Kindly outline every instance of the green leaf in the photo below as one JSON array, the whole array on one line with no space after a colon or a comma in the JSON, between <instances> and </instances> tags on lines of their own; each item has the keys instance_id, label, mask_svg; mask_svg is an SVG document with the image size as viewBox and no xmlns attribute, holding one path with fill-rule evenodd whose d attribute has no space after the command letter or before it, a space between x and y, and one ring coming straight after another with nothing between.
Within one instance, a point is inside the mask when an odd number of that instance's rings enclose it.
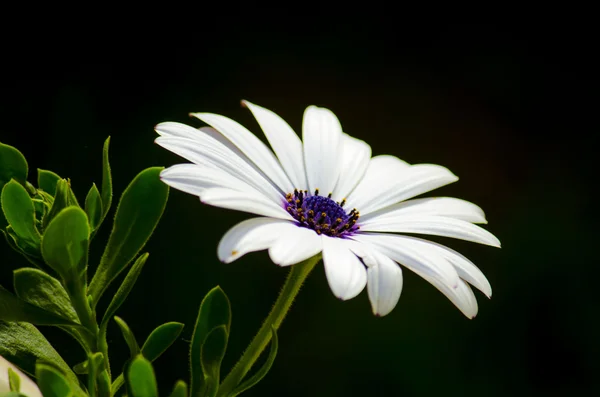
<instances>
[{"instance_id":1,"label":"green leaf","mask_svg":"<svg viewBox=\"0 0 600 397\"><path fill-rule=\"evenodd\" d=\"M124 375L122 374L120 374L113 382L110 389L110 393L112 396L116 395L117 391L123 386L125 382Z\"/></svg>"},{"instance_id":2,"label":"green leaf","mask_svg":"<svg viewBox=\"0 0 600 397\"><path fill-rule=\"evenodd\" d=\"M22 185L26 185L26 181L28 172L28 166L24 156L14 147L0 143L0 191L3 189L4 185L12 179L16 180ZM4 229L8 224L2 211L0 211L0 229Z\"/></svg>"},{"instance_id":3,"label":"green leaf","mask_svg":"<svg viewBox=\"0 0 600 397\"><path fill-rule=\"evenodd\" d=\"M36 365L36 377L38 386L44 397L69 397L74 396L68 381L59 371L48 365L40 363Z\"/></svg>"},{"instance_id":4,"label":"green leaf","mask_svg":"<svg viewBox=\"0 0 600 397\"><path fill-rule=\"evenodd\" d=\"M31 263L35 266L39 268L43 268L44 266L43 260L41 254L37 248L33 248L31 245L25 244L23 240L18 237L10 225L8 225L5 231L2 231L5 236L10 247L22 255Z\"/></svg>"},{"instance_id":5,"label":"green leaf","mask_svg":"<svg viewBox=\"0 0 600 397\"><path fill-rule=\"evenodd\" d=\"M74 365L72 369L75 373L79 375L83 375L88 374L89 371L88 366L89 365L88 360L81 362Z\"/></svg>"},{"instance_id":6,"label":"green leaf","mask_svg":"<svg viewBox=\"0 0 600 397\"><path fill-rule=\"evenodd\" d=\"M57 182L62 178L52 171L40 169L38 167L38 187L47 193L53 195L56 191Z\"/></svg>"},{"instance_id":7,"label":"green leaf","mask_svg":"<svg viewBox=\"0 0 600 397\"><path fill-rule=\"evenodd\" d=\"M142 355L151 362L155 360L166 351L169 346L176 340L184 328L184 324L176 322L168 322L154 329L145 342L141 350Z\"/></svg>"},{"instance_id":8,"label":"green leaf","mask_svg":"<svg viewBox=\"0 0 600 397\"><path fill-rule=\"evenodd\" d=\"M16 295L24 301L58 315L73 322L78 322L78 318L76 313L72 306L70 298L64 288L59 281L41 270L30 268L22 268L14 271L14 287Z\"/></svg>"},{"instance_id":9,"label":"green leaf","mask_svg":"<svg viewBox=\"0 0 600 397\"><path fill-rule=\"evenodd\" d=\"M18 246L16 241L17 237L12 230L11 226L7 226L5 230L0 230L0 234L4 236L8 246L17 252L25 257L30 263L39 268L41 268L44 266L43 261L39 253L35 255L24 252L22 248Z\"/></svg>"},{"instance_id":10,"label":"green leaf","mask_svg":"<svg viewBox=\"0 0 600 397\"><path fill-rule=\"evenodd\" d=\"M20 378L18 374L11 368L9 366L8 371L9 385L10 391L15 392L19 392L20 390Z\"/></svg>"},{"instance_id":11,"label":"green leaf","mask_svg":"<svg viewBox=\"0 0 600 397\"><path fill-rule=\"evenodd\" d=\"M271 343L271 347L266 361L260 369L252 376L237 387L234 390L228 397L234 397L249 389L254 386L263 379L270 369L275 360L277 354L278 348L278 340L277 333L274 327L271 325L272 338Z\"/></svg>"},{"instance_id":12,"label":"green leaf","mask_svg":"<svg viewBox=\"0 0 600 397\"><path fill-rule=\"evenodd\" d=\"M85 202L85 211L89 220L90 228L93 231L97 230L100 225L102 218L103 211L102 208L102 200L99 192L95 184L93 184L86 197Z\"/></svg>"},{"instance_id":13,"label":"green leaf","mask_svg":"<svg viewBox=\"0 0 600 397\"><path fill-rule=\"evenodd\" d=\"M61 211L69 206L69 192L70 188L68 182L64 179L57 180L56 189L54 193L54 198L51 209L47 213L43 220L43 228L45 229L49 224Z\"/></svg>"},{"instance_id":14,"label":"green leaf","mask_svg":"<svg viewBox=\"0 0 600 397\"><path fill-rule=\"evenodd\" d=\"M109 321L116 313L119 308L126 299L134 285L149 255L148 253L144 253L139 257L131 268L123 282L114 296L110 304L105 313L99 328L98 342L99 346L107 346L106 335Z\"/></svg>"},{"instance_id":15,"label":"green leaf","mask_svg":"<svg viewBox=\"0 0 600 397\"><path fill-rule=\"evenodd\" d=\"M231 312L229 300L223 290L218 286L210 291L204 298L199 308L199 312L192 337L190 348L191 391L190 396L198 396L205 387L205 383L206 369L203 370L202 359L202 353L203 345L210 332L222 325L228 335L231 322Z\"/></svg>"},{"instance_id":16,"label":"green leaf","mask_svg":"<svg viewBox=\"0 0 600 397\"><path fill-rule=\"evenodd\" d=\"M201 348L201 362L204 373L204 379L205 383L203 387L202 396L212 397L216 396L220 381L220 369L221 363L226 351L228 339L228 332L225 325L220 325L212 330L208 335Z\"/></svg>"},{"instance_id":17,"label":"green leaf","mask_svg":"<svg viewBox=\"0 0 600 397\"><path fill-rule=\"evenodd\" d=\"M67 179L68 187L67 195L68 203L69 206L75 206L80 207L77 199L71 187L71 183L70 179Z\"/></svg>"},{"instance_id":18,"label":"green leaf","mask_svg":"<svg viewBox=\"0 0 600 397\"><path fill-rule=\"evenodd\" d=\"M29 194L24 187L14 180L5 184L2 190L1 197L1 204L4 215L18 239L23 245L31 248L35 252L39 252L40 240L40 235L35 225L35 210L33 202Z\"/></svg>"},{"instance_id":19,"label":"green leaf","mask_svg":"<svg viewBox=\"0 0 600 397\"><path fill-rule=\"evenodd\" d=\"M103 317L100 328L106 329L106 326L111 318L115 315L118 309L126 299L133 287L144 266L149 255L148 253L144 253L137 259L129 271L123 282L114 296Z\"/></svg>"},{"instance_id":20,"label":"green leaf","mask_svg":"<svg viewBox=\"0 0 600 397\"><path fill-rule=\"evenodd\" d=\"M101 195L103 207L103 212L102 219L105 218L111 206L113 193L112 188L112 179L110 166L109 161L109 153L110 135L104 143L103 150L103 158L102 181L102 187L101 185L102 193Z\"/></svg>"},{"instance_id":21,"label":"green leaf","mask_svg":"<svg viewBox=\"0 0 600 397\"><path fill-rule=\"evenodd\" d=\"M95 306L108 285L122 272L143 247L155 228L164 210L168 196L168 186L160 181L159 176L162 167L153 167L140 172L129 185L121 197L114 220L113 229L97 270L90 284L89 293L92 297Z\"/></svg>"},{"instance_id":22,"label":"green leaf","mask_svg":"<svg viewBox=\"0 0 600 397\"><path fill-rule=\"evenodd\" d=\"M178 380L171 394L170 393L170 397L186 397L188 396L187 391L187 385L184 381L180 380Z\"/></svg>"},{"instance_id":23,"label":"green leaf","mask_svg":"<svg viewBox=\"0 0 600 397\"><path fill-rule=\"evenodd\" d=\"M50 193L45 192L44 190L38 189L36 192L36 198L37 198L43 201L46 205L48 209L50 209L54 201L54 196Z\"/></svg>"},{"instance_id":24,"label":"green leaf","mask_svg":"<svg viewBox=\"0 0 600 397\"><path fill-rule=\"evenodd\" d=\"M87 265L89 242L89 226L87 221L87 217L84 211L78 207L71 206L63 210L51 221L46 230L42 240L42 254L47 264L60 275L63 280L67 282L74 280L84 280Z\"/></svg>"},{"instance_id":25,"label":"green leaf","mask_svg":"<svg viewBox=\"0 0 600 397\"><path fill-rule=\"evenodd\" d=\"M0 286L0 320L15 322L26 322L38 325L62 325L80 327L79 325L68 319L28 303L15 296L5 289Z\"/></svg>"},{"instance_id":26,"label":"green leaf","mask_svg":"<svg viewBox=\"0 0 600 397\"><path fill-rule=\"evenodd\" d=\"M130 354L132 358L136 357L140 353L140 349L135 337L130 329L126 323L122 319L115 315L114 319L116 323L117 323L130 350Z\"/></svg>"},{"instance_id":27,"label":"green leaf","mask_svg":"<svg viewBox=\"0 0 600 397\"><path fill-rule=\"evenodd\" d=\"M140 355L133 359L128 369L127 374L128 382L132 397L158 397L158 393L157 384L152 366L152 363Z\"/></svg>"},{"instance_id":28,"label":"green leaf","mask_svg":"<svg viewBox=\"0 0 600 397\"><path fill-rule=\"evenodd\" d=\"M28 167L26 159L20 151L13 147L5 144L0 143L0 189L12 179L17 181L24 186L26 182L28 171Z\"/></svg>"},{"instance_id":29,"label":"green leaf","mask_svg":"<svg viewBox=\"0 0 600 397\"><path fill-rule=\"evenodd\" d=\"M25 322L8 322L0 321L0 356L2 356L30 375L35 374L35 363L38 361L52 364L58 368L66 375L70 382L78 386L78 381L77 377L71 370L67 364L35 326ZM79 388L77 395L84 394Z\"/></svg>"}]
</instances>

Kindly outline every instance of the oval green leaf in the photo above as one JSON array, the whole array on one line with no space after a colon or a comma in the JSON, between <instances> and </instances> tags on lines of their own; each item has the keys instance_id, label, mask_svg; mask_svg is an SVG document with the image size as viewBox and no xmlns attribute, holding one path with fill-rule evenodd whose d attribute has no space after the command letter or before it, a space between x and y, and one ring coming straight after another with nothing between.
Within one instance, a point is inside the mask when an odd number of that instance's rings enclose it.
<instances>
[{"instance_id":1,"label":"oval green leaf","mask_svg":"<svg viewBox=\"0 0 600 397\"><path fill-rule=\"evenodd\" d=\"M165 208L168 196L168 186L160 181L159 176L162 167L153 167L140 172L129 185L123 194L118 205L111 234L97 270L90 284L89 291L95 306L108 285L123 271L143 247L153 232Z\"/></svg>"},{"instance_id":2,"label":"oval green leaf","mask_svg":"<svg viewBox=\"0 0 600 397\"><path fill-rule=\"evenodd\" d=\"M67 179L68 187L69 187L67 192L68 194L68 205L71 206L78 206L79 208L79 204L77 199L72 189L71 188L71 183L70 179Z\"/></svg>"},{"instance_id":3,"label":"oval green leaf","mask_svg":"<svg viewBox=\"0 0 600 397\"><path fill-rule=\"evenodd\" d=\"M71 384L78 385L78 379L67 364L47 340L34 325L24 322L8 322L0 321L0 356L2 356L30 375L35 374L35 363L39 361L49 363L60 369L67 377ZM78 396L84 394L78 386L74 386L73 388Z\"/></svg>"},{"instance_id":4,"label":"oval green leaf","mask_svg":"<svg viewBox=\"0 0 600 397\"><path fill-rule=\"evenodd\" d=\"M175 342L184 328L184 324L176 322L169 322L158 327L150 334L142 347L141 352L144 357L152 362L155 360L166 351L168 347Z\"/></svg>"},{"instance_id":5,"label":"oval green leaf","mask_svg":"<svg viewBox=\"0 0 600 397\"><path fill-rule=\"evenodd\" d=\"M187 397L187 385L184 381L180 380L178 380L171 394L170 393L170 397Z\"/></svg>"},{"instance_id":6,"label":"oval green leaf","mask_svg":"<svg viewBox=\"0 0 600 397\"><path fill-rule=\"evenodd\" d=\"M18 374L13 369L9 367L8 370L9 385L10 391L19 393L20 389L20 378Z\"/></svg>"},{"instance_id":7,"label":"oval green leaf","mask_svg":"<svg viewBox=\"0 0 600 397\"><path fill-rule=\"evenodd\" d=\"M102 216L103 212L102 207L102 200L99 192L95 184L93 184L86 197L85 202L85 211L87 215L91 230L94 231L98 229L102 220Z\"/></svg>"},{"instance_id":8,"label":"oval green leaf","mask_svg":"<svg viewBox=\"0 0 600 397\"><path fill-rule=\"evenodd\" d=\"M103 156L102 160L103 164L102 171L102 183L101 188L102 192L101 195L103 207L103 214L102 219L104 219L110 208L112 203L113 190L112 189L112 181L111 170L109 160L109 154L110 136L104 141L103 152Z\"/></svg>"},{"instance_id":9,"label":"oval green leaf","mask_svg":"<svg viewBox=\"0 0 600 397\"><path fill-rule=\"evenodd\" d=\"M129 367L127 373L127 379L132 397L158 397L158 393L157 384L151 362L139 355L134 358Z\"/></svg>"},{"instance_id":10,"label":"oval green leaf","mask_svg":"<svg viewBox=\"0 0 600 397\"><path fill-rule=\"evenodd\" d=\"M39 251L40 239L40 235L35 225L35 210L33 201L24 187L14 180L5 184L2 190L1 197L1 202L2 208L5 218L18 238L20 246L25 245L29 246L35 250Z\"/></svg>"},{"instance_id":11,"label":"oval green leaf","mask_svg":"<svg viewBox=\"0 0 600 397\"><path fill-rule=\"evenodd\" d=\"M49 224L44 234L42 241L42 254L44 259L49 266L59 274L64 281L77 280L82 280L85 275L87 265L89 242L89 227L86 214L83 210L78 207L72 206L61 211Z\"/></svg>"},{"instance_id":12,"label":"oval green leaf","mask_svg":"<svg viewBox=\"0 0 600 397\"><path fill-rule=\"evenodd\" d=\"M52 206L43 219L43 224L44 230L48 225L61 211L69 206L69 192L70 188L68 182L64 179L60 179L56 185L56 189L54 193L54 198Z\"/></svg>"},{"instance_id":13,"label":"oval green leaf","mask_svg":"<svg viewBox=\"0 0 600 397\"><path fill-rule=\"evenodd\" d=\"M271 325L271 331L272 335L271 344L270 350L267 359L263 365L258 371L245 381L238 386L234 390L228 397L234 397L249 389L254 386L258 383L266 376L275 360L277 354L278 348L278 340L277 333L274 327Z\"/></svg>"},{"instance_id":14,"label":"oval green leaf","mask_svg":"<svg viewBox=\"0 0 600 397\"><path fill-rule=\"evenodd\" d=\"M0 320L14 322L26 322L38 325L47 325L80 327L79 325L68 319L26 302L19 298L0 286Z\"/></svg>"},{"instance_id":15,"label":"oval green leaf","mask_svg":"<svg viewBox=\"0 0 600 397\"><path fill-rule=\"evenodd\" d=\"M212 330L208 335L201 348L201 362L204 373L204 383L201 395L208 397L215 397L219 388L220 378L220 367L226 351L228 339L228 333L225 325L220 325Z\"/></svg>"},{"instance_id":16,"label":"oval green leaf","mask_svg":"<svg viewBox=\"0 0 600 397\"><path fill-rule=\"evenodd\" d=\"M116 323L117 323L130 350L130 354L132 358L136 357L140 353L140 349L138 344L133 333L125 322L125 321L115 315L114 319Z\"/></svg>"},{"instance_id":17,"label":"oval green leaf","mask_svg":"<svg viewBox=\"0 0 600 397\"><path fill-rule=\"evenodd\" d=\"M38 386L44 397L71 397L73 393L68 381L59 371L48 365L40 363L36 365L36 377Z\"/></svg>"},{"instance_id":18,"label":"oval green leaf","mask_svg":"<svg viewBox=\"0 0 600 397\"><path fill-rule=\"evenodd\" d=\"M45 192L51 195L55 194L57 184L61 177L52 171L40 169L38 167L38 188L42 189Z\"/></svg>"},{"instance_id":19,"label":"oval green leaf","mask_svg":"<svg viewBox=\"0 0 600 397\"><path fill-rule=\"evenodd\" d=\"M205 383L206 371L203 367L202 362L202 351L203 345L207 339L210 332L219 326L223 326L228 335L231 322L231 311L229 299L221 288L217 286L207 293L200 306L190 346L191 396L199 395L201 391L206 388Z\"/></svg>"},{"instance_id":20,"label":"oval green leaf","mask_svg":"<svg viewBox=\"0 0 600 397\"><path fill-rule=\"evenodd\" d=\"M59 281L41 270L30 268L22 268L14 271L14 288L17 296L24 301L58 315L74 322L78 322L78 318L67 293Z\"/></svg>"},{"instance_id":21,"label":"oval green leaf","mask_svg":"<svg viewBox=\"0 0 600 397\"><path fill-rule=\"evenodd\" d=\"M102 320L100 328L105 330L110 318L112 318L116 313L118 309L126 299L132 289L146 262L149 256L149 253L144 253L137 259L131 268L108 307Z\"/></svg>"},{"instance_id":22,"label":"oval green leaf","mask_svg":"<svg viewBox=\"0 0 600 397\"><path fill-rule=\"evenodd\" d=\"M0 189L12 179L16 180L22 185L26 184L28 169L27 161L21 152L12 146L0 143Z\"/></svg>"}]
</instances>

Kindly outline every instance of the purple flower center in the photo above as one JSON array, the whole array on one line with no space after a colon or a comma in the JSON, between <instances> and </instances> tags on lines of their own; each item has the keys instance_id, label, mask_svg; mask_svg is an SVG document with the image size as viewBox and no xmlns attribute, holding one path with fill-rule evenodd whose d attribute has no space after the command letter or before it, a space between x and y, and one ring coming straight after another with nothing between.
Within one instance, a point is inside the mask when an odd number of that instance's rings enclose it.
<instances>
[{"instance_id":1,"label":"purple flower center","mask_svg":"<svg viewBox=\"0 0 600 397\"><path fill-rule=\"evenodd\" d=\"M306 191L299 191L295 189L293 193L287 193L285 207L299 225L314 230L318 234L323 234L334 237L342 237L352 234L360 228L356 223L360 215L356 209L352 209L348 214L343 208L345 203L345 199L340 202L336 202L331 199L331 193L327 196L320 196L317 188L312 196Z\"/></svg>"}]
</instances>

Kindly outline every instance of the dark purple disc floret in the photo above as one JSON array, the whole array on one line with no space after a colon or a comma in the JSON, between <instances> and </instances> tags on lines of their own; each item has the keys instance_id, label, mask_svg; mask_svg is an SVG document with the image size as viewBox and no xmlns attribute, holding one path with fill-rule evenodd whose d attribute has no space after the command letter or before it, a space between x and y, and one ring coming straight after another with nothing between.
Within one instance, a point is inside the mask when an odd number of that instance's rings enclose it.
<instances>
[{"instance_id":1,"label":"dark purple disc floret","mask_svg":"<svg viewBox=\"0 0 600 397\"><path fill-rule=\"evenodd\" d=\"M347 213L344 209L345 199L340 202L337 202L331 199L331 193L327 196L320 196L317 188L312 195L306 191L300 191L295 188L294 193L287 193L285 208L296 220L299 225L315 230L317 234L323 234L334 237L342 237L350 235L357 231L359 227L356 223L359 217L359 212L354 209Z\"/></svg>"}]
</instances>

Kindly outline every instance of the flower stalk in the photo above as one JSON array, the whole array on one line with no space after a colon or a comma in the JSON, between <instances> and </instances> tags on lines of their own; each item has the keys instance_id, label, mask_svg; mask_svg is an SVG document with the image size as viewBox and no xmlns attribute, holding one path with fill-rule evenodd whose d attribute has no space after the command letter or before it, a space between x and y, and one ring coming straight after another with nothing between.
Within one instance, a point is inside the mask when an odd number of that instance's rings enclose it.
<instances>
[{"instance_id":1,"label":"flower stalk","mask_svg":"<svg viewBox=\"0 0 600 397\"><path fill-rule=\"evenodd\" d=\"M218 393L217 397L225 397L238 386L271 340L271 327L278 329L288 312L304 281L321 258L320 253L302 262L292 266L284 285L273 307L255 336L242 356L221 384Z\"/></svg>"}]
</instances>

